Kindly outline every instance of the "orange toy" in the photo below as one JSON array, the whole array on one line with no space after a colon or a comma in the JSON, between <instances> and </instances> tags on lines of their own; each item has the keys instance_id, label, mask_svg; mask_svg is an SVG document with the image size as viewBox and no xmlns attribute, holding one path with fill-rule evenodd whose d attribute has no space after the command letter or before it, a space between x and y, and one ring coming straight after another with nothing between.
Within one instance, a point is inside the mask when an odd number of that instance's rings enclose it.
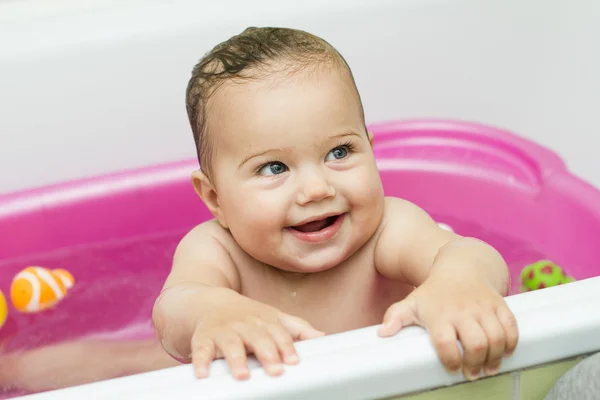
<instances>
[{"instance_id":1,"label":"orange toy","mask_svg":"<svg viewBox=\"0 0 600 400\"><path fill-rule=\"evenodd\" d=\"M30 313L42 311L51 308L64 298L67 292L74 285L74 278L69 272L63 269L57 269L51 270L46 268L35 266L26 268L14 276L12 283L10 295L13 305L19 312Z\"/></svg>"},{"instance_id":2,"label":"orange toy","mask_svg":"<svg viewBox=\"0 0 600 400\"><path fill-rule=\"evenodd\" d=\"M2 292L0 290L0 328L2 328L2 327L6 321L8 313L8 310L6 300Z\"/></svg>"}]
</instances>

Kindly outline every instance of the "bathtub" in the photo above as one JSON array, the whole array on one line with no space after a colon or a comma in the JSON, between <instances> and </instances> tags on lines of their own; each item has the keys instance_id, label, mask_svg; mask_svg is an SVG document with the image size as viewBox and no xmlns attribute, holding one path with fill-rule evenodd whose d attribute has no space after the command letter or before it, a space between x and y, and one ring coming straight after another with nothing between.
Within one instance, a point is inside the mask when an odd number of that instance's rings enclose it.
<instances>
[{"instance_id":1,"label":"bathtub","mask_svg":"<svg viewBox=\"0 0 600 400\"><path fill-rule=\"evenodd\" d=\"M478 237L491 243L502 253L511 269L514 296L507 298L520 326L521 339L515 355L504 363L504 373L600 351L600 320L595 313L600 305L600 280L596 262L600 252L595 243L600 234L600 192L568 172L560 159L553 153L508 132L481 124L440 120L412 120L370 125L375 138L374 149L386 195L403 197L424 207L438 222L446 224L460 234ZM197 198L188 178L198 162L192 160L86 179L0 197L0 235L4 245L0 254L0 272L4 285L24 266L35 265L68 269L78 280L65 299L50 311L32 315L11 314L12 332L4 341L5 351L20 350L83 337L119 339L152 338L151 307L170 268L170 258L179 239L193 226L212 217ZM275 380L266 377L255 363L251 382L234 382L222 361L215 361L211 379L194 381L190 365L40 394L43 398L123 398L128 393L150 398L183 394L205 398L334 398L385 398L459 383L462 378L444 373L425 331L412 326L392 339L377 338L374 326L298 344L298 349L303 361ZM556 261L580 281L519 295L519 273L525 265L546 258Z\"/></svg>"},{"instance_id":2,"label":"bathtub","mask_svg":"<svg viewBox=\"0 0 600 400\"><path fill-rule=\"evenodd\" d=\"M501 376L462 385L462 377L445 374L423 329L410 327L391 339L376 338L376 326L297 344L303 362L275 381L255 370L251 382L234 383L222 362L215 362L212 379L200 382L192 378L189 365L31 396L50 399L131 397L276 398L377 398L407 396L416 398L477 398L483 393L511 398L540 399L557 377L581 357L600 349L597 312L600 302L597 260L594 238L598 237L597 191L585 181L599 187L595 106L600 100L599 58L591 51L598 27L593 17L600 6L594 2L571 5L567 14L560 4L533 0L516 6L503 1L472 7L471 1L304 1L301 7L267 0L229 2L227 6L188 0L158 1L4 0L0 5L0 165L8 172L0 175L0 289L6 294L13 273L32 262L71 268L77 281L70 295L53 311L28 318L11 311L9 322L0 330L0 338L11 337L7 351L89 335L108 338L142 338L153 334L147 319L174 244L187 228L209 216L189 185L189 174L196 166L182 95L192 66L210 46L250 25L286 25L307 29L329 39L345 55L353 69L376 140L378 161L388 194L403 195L462 233L476 233L492 240L508 257L515 281L520 266L547 255L580 280L570 284L512 296L507 299L518 320L522 337L515 355L504 363ZM126 262L146 260L152 268L117 269L124 253L101 253L105 249L131 249ZM452 120L421 120L384 124L371 123L432 115ZM544 21L521 16L536 13L542 6L547 17ZM103 288L103 298L85 289L91 283ZM561 157L585 182L568 174ZM499 126L518 133L518 137L489 126ZM485 125L462 123L456 120L482 121ZM120 291L123 282L136 290ZM131 244L146 243L143 252ZM70 324L76 315L81 323Z\"/></svg>"}]
</instances>

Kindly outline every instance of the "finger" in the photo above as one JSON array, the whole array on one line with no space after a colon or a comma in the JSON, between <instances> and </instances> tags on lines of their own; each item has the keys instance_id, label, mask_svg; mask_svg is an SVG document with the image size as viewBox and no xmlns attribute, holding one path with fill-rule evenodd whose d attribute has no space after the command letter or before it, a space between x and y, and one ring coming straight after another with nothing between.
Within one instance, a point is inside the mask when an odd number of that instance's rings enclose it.
<instances>
[{"instance_id":1,"label":"finger","mask_svg":"<svg viewBox=\"0 0 600 400\"><path fill-rule=\"evenodd\" d=\"M294 345L292 337L288 331L281 326L274 324L268 324L264 327L269 333L275 342L286 364L296 364L300 361Z\"/></svg>"},{"instance_id":2,"label":"finger","mask_svg":"<svg viewBox=\"0 0 600 400\"><path fill-rule=\"evenodd\" d=\"M461 354L457 338L457 333L453 325L449 323L439 323L429 328L429 333L434 346L442 363L447 370L452 373L457 373L462 368Z\"/></svg>"},{"instance_id":3,"label":"finger","mask_svg":"<svg viewBox=\"0 0 600 400\"><path fill-rule=\"evenodd\" d=\"M488 349L484 369L485 373L489 376L497 374L501 366L502 358L505 351L506 341L505 331L503 327L495 314L491 314L481 318L480 324L487 338L488 344Z\"/></svg>"},{"instance_id":4,"label":"finger","mask_svg":"<svg viewBox=\"0 0 600 400\"><path fill-rule=\"evenodd\" d=\"M481 369L487 357L488 349L488 341L484 331L478 322L475 319L470 318L460 321L456 326L459 339L462 344L464 352L463 357L463 373L468 380L474 380L479 378L481 374Z\"/></svg>"},{"instance_id":5,"label":"finger","mask_svg":"<svg viewBox=\"0 0 600 400\"><path fill-rule=\"evenodd\" d=\"M285 313L279 313L279 320L283 326L292 336L293 340L306 340L322 336L326 333L319 331L312 327L312 325L306 321L298 317L293 316Z\"/></svg>"},{"instance_id":6,"label":"finger","mask_svg":"<svg viewBox=\"0 0 600 400\"><path fill-rule=\"evenodd\" d=\"M382 326L378 329L378 334L383 337L391 336L396 334L401 329L405 326L416 324L416 309L414 301L411 297L404 300L396 303L389 307L384 315Z\"/></svg>"},{"instance_id":7,"label":"finger","mask_svg":"<svg viewBox=\"0 0 600 400\"><path fill-rule=\"evenodd\" d=\"M252 351L268 375L275 376L283 374L283 367L279 351L273 339L266 329L260 326L253 324L245 324L234 328L248 348Z\"/></svg>"},{"instance_id":8,"label":"finger","mask_svg":"<svg viewBox=\"0 0 600 400\"><path fill-rule=\"evenodd\" d=\"M232 375L237 379L243 380L248 378L250 373L248 368L246 350L244 343L239 335L232 331L224 331L226 332L221 332L216 335L214 341L216 345L222 353L230 368Z\"/></svg>"},{"instance_id":9,"label":"finger","mask_svg":"<svg viewBox=\"0 0 600 400\"><path fill-rule=\"evenodd\" d=\"M210 364L215 358L215 343L207 337L194 334L191 345L192 353L192 363L195 373L198 378L204 378L208 376Z\"/></svg>"},{"instance_id":10,"label":"finger","mask_svg":"<svg viewBox=\"0 0 600 400\"><path fill-rule=\"evenodd\" d=\"M514 351L518 343L519 336L517 322L514 315L506 305L502 305L496 310L496 314L498 317L498 319L503 327L505 332L506 341L505 348L505 356L510 356Z\"/></svg>"}]
</instances>

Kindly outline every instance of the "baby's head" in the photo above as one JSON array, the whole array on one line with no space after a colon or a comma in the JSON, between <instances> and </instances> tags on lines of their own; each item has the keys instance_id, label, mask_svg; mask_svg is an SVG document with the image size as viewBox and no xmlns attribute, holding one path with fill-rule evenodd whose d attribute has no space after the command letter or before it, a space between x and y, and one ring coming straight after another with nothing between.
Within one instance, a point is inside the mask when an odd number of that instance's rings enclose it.
<instances>
[{"instance_id":1,"label":"baby's head","mask_svg":"<svg viewBox=\"0 0 600 400\"><path fill-rule=\"evenodd\" d=\"M192 175L197 192L222 226L228 229L239 245L250 255L258 260L286 271L315 272L330 268L345 260L366 242L376 230L383 213L383 191L371 146L372 137L366 130L362 104L350 69L340 54L324 40L303 31L273 28L251 28L218 45L196 64L188 86L186 103L201 168Z\"/></svg>"}]
</instances>

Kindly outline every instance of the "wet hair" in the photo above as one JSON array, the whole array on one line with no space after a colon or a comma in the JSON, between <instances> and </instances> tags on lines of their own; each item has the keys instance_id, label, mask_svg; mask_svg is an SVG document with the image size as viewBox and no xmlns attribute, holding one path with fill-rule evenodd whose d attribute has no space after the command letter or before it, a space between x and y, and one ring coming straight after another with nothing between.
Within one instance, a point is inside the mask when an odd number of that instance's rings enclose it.
<instances>
[{"instance_id":1,"label":"wet hair","mask_svg":"<svg viewBox=\"0 0 600 400\"><path fill-rule=\"evenodd\" d=\"M330 65L345 68L354 84L354 79L347 63L338 51L326 41L305 31L286 28L258 27L249 27L239 34L219 44L202 57L193 69L186 93L186 107L196 147L198 160L202 171L208 175L212 154L207 127L207 102L224 82L241 82L267 76L271 73L285 71L292 74L312 65Z\"/></svg>"}]
</instances>

